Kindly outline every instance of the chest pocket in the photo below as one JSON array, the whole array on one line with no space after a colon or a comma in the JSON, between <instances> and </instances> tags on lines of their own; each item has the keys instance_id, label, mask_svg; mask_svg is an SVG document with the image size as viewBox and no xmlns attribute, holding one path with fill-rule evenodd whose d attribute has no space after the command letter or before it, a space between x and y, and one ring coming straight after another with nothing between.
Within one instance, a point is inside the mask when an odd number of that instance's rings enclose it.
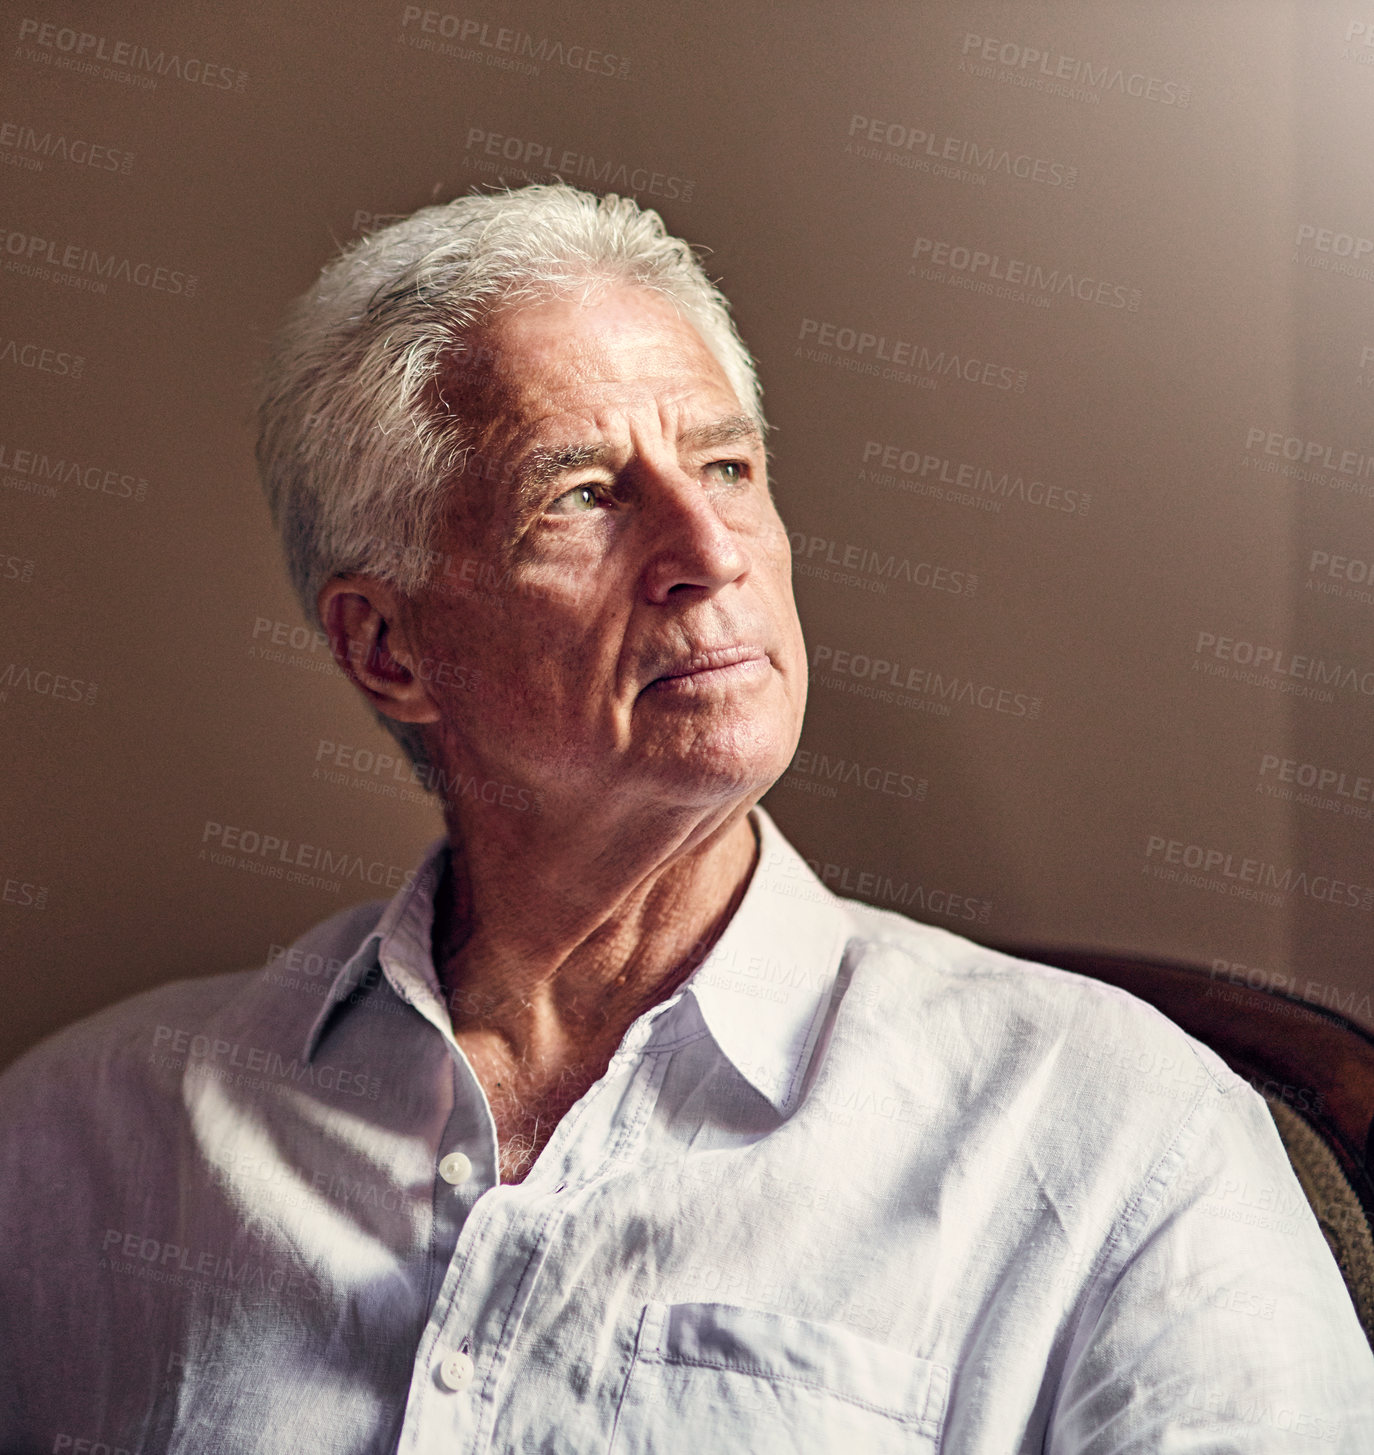
<instances>
[{"instance_id":1,"label":"chest pocket","mask_svg":"<svg viewBox=\"0 0 1374 1455\"><path fill-rule=\"evenodd\" d=\"M647 1303L611 1441L610 1455L854 1455L933 1455L937 1451L950 1378L946 1367L876 1343L835 1325L721 1304L668 1304Z\"/></svg>"}]
</instances>

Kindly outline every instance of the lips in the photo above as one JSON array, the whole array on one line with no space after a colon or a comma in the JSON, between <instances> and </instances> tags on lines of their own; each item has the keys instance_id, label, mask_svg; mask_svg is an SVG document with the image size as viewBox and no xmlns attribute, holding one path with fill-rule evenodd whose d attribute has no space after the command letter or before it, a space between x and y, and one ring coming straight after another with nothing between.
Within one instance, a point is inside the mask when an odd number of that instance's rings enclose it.
<instances>
[{"instance_id":1,"label":"lips","mask_svg":"<svg viewBox=\"0 0 1374 1455\"><path fill-rule=\"evenodd\" d=\"M696 681L709 680L714 674L767 662L767 655L761 647L751 644L737 644L701 650L686 657L667 662L649 684L648 688L687 686Z\"/></svg>"}]
</instances>

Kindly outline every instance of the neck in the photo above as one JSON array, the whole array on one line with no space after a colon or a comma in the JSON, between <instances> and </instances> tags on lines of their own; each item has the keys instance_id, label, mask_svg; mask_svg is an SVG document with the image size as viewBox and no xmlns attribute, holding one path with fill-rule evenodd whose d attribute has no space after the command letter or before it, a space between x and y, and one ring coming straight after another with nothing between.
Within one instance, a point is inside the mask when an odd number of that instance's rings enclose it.
<instances>
[{"instance_id":1,"label":"neck","mask_svg":"<svg viewBox=\"0 0 1374 1455\"><path fill-rule=\"evenodd\" d=\"M582 822L526 821L513 833L509 824L458 825L450 815L450 862L436 898L433 957L457 1036L466 1049L512 1076L543 1081L587 1066L599 1073L635 1017L668 996L704 958L737 909L753 870L758 848L745 803L692 823L675 822L660 810L610 836Z\"/></svg>"}]
</instances>

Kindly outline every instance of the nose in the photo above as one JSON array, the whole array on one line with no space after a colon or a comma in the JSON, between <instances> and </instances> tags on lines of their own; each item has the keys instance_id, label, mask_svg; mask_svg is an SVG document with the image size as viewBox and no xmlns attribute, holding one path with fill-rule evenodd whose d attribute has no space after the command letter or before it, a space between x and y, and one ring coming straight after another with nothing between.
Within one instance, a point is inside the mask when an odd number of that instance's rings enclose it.
<instances>
[{"instance_id":1,"label":"nose","mask_svg":"<svg viewBox=\"0 0 1374 1455\"><path fill-rule=\"evenodd\" d=\"M740 579L748 570L749 560L739 535L722 519L714 493L707 485L676 469L665 477L661 475L647 494L640 521L647 537L647 559L643 583L649 600L658 604L668 601L673 594L695 589L710 594Z\"/></svg>"}]
</instances>

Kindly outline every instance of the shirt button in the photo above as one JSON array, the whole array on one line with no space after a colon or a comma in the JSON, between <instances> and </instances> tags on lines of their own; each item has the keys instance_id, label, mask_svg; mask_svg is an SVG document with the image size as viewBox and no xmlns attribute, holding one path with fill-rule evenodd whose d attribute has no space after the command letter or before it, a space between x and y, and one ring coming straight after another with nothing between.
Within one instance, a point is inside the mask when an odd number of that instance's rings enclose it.
<instances>
[{"instance_id":1,"label":"shirt button","mask_svg":"<svg viewBox=\"0 0 1374 1455\"><path fill-rule=\"evenodd\" d=\"M468 1387L473 1380L475 1373L475 1366L469 1355L461 1352L452 1352L445 1357L439 1366L439 1377L444 1386L451 1391L458 1392Z\"/></svg>"},{"instance_id":2,"label":"shirt button","mask_svg":"<svg viewBox=\"0 0 1374 1455\"><path fill-rule=\"evenodd\" d=\"M442 1158L438 1165L440 1175L447 1183L455 1185L463 1183L472 1175L472 1165L470 1159L462 1152L453 1152Z\"/></svg>"}]
</instances>

